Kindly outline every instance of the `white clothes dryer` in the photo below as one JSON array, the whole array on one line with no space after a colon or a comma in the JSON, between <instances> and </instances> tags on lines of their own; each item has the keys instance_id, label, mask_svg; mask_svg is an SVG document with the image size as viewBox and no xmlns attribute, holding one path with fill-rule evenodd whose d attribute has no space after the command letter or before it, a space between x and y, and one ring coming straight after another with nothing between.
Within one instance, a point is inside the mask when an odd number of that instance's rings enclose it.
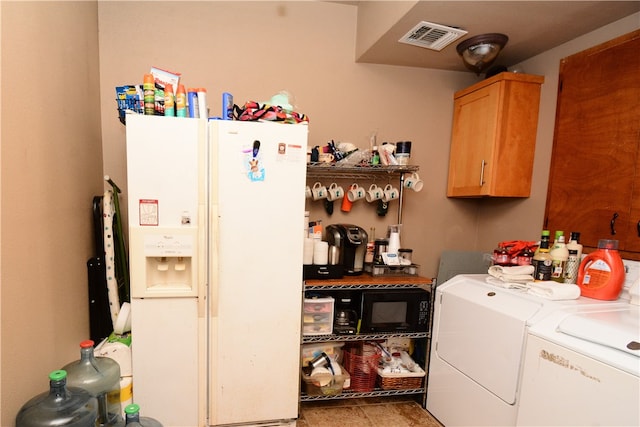
<instances>
[{"instance_id":1,"label":"white clothes dryer","mask_svg":"<svg viewBox=\"0 0 640 427\"><path fill-rule=\"evenodd\" d=\"M520 387L525 345L529 329L556 311L563 308L601 306L603 302L583 297L574 300L554 301L528 294L523 289L507 289L487 283L487 274L459 275L436 287L426 406L427 410L446 426L512 426L516 424L520 395Z\"/></svg>"}]
</instances>

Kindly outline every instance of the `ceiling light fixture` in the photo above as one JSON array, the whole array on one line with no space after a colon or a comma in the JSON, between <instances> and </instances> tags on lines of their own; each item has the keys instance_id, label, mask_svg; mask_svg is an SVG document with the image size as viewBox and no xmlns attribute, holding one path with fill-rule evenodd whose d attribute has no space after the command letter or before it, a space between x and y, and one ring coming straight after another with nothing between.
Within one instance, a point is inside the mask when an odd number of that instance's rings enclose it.
<instances>
[{"instance_id":1,"label":"ceiling light fixture","mask_svg":"<svg viewBox=\"0 0 640 427\"><path fill-rule=\"evenodd\" d=\"M456 48L458 53L462 58L465 66L479 75L483 71L489 67L494 61L499 53L507 43L508 39L507 35L496 33L489 33L475 36L467 39L458 44Z\"/></svg>"}]
</instances>

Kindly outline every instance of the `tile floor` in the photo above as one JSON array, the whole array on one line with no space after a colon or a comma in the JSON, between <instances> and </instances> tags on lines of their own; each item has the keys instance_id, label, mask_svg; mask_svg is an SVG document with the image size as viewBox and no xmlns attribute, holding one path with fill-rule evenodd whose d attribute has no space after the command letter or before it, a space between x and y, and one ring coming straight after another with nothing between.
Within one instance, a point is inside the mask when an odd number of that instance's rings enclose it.
<instances>
[{"instance_id":1,"label":"tile floor","mask_svg":"<svg viewBox=\"0 0 640 427\"><path fill-rule=\"evenodd\" d=\"M316 401L302 402L300 406L300 415L297 423L297 427L413 427L441 427L443 426L414 400L410 397L399 397L351 399L324 401Z\"/></svg>"}]
</instances>

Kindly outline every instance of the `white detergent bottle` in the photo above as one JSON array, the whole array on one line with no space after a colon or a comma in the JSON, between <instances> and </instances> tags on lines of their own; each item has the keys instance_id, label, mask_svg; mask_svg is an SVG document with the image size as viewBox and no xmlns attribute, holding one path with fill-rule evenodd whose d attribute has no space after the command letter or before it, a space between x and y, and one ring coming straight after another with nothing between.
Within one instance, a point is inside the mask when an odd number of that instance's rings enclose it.
<instances>
[{"instance_id":1,"label":"white detergent bottle","mask_svg":"<svg viewBox=\"0 0 640 427\"><path fill-rule=\"evenodd\" d=\"M564 273L569 256L569 252L566 245L563 233L561 231L556 233L556 239L553 246L550 251L550 254L552 259L551 280L562 283L564 279Z\"/></svg>"}]
</instances>

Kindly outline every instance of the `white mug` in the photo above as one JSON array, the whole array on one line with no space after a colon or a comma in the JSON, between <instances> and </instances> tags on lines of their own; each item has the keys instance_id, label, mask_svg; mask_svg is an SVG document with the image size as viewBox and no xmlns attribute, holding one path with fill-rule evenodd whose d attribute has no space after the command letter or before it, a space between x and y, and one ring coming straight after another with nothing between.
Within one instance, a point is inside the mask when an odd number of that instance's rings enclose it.
<instances>
[{"instance_id":1,"label":"white mug","mask_svg":"<svg viewBox=\"0 0 640 427\"><path fill-rule=\"evenodd\" d=\"M413 173L404 180L404 187L408 189L412 189L413 191L418 192L422 190L423 186L423 181L422 181L417 173Z\"/></svg>"},{"instance_id":2,"label":"white mug","mask_svg":"<svg viewBox=\"0 0 640 427\"><path fill-rule=\"evenodd\" d=\"M334 158L334 155L330 153L320 153L319 156L319 162L324 163L329 163L333 162Z\"/></svg>"},{"instance_id":3,"label":"white mug","mask_svg":"<svg viewBox=\"0 0 640 427\"><path fill-rule=\"evenodd\" d=\"M340 186L334 182L329 187L327 191L327 199L330 201L334 201L344 197L344 189Z\"/></svg>"},{"instance_id":4,"label":"white mug","mask_svg":"<svg viewBox=\"0 0 640 427\"><path fill-rule=\"evenodd\" d=\"M384 189L382 199L384 202L388 202L399 199L399 191L396 187L395 189L391 184L387 184Z\"/></svg>"},{"instance_id":5,"label":"white mug","mask_svg":"<svg viewBox=\"0 0 640 427\"><path fill-rule=\"evenodd\" d=\"M361 199L365 197L366 193L366 190L362 187L357 184L358 183L352 183L347 193L347 197L350 202L354 202Z\"/></svg>"},{"instance_id":6,"label":"white mug","mask_svg":"<svg viewBox=\"0 0 640 427\"><path fill-rule=\"evenodd\" d=\"M305 198L311 198L312 196L312 191L310 186L306 186L305 191Z\"/></svg>"},{"instance_id":7,"label":"white mug","mask_svg":"<svg viewBox=\"0 0 640 427\"><path fill-rule=\"evenodd\" d=\"M312 196L314 200L319 200L327 198L327 188L320 183L321 182L316 182L313 186L311 190L312 192Z\"/></svg>"},{"instance_id":8,"label":"white mug","mask_svg":"<svg viewBox=\"0 0 640 427\"><path fill-rule=\"evenodd\" d=\"M371 184L371 185L366 193L366 198L367 202L373 202L382 199L384 192L383 194L383 189L375 184Z\"/></svg>"}]
</instances>

